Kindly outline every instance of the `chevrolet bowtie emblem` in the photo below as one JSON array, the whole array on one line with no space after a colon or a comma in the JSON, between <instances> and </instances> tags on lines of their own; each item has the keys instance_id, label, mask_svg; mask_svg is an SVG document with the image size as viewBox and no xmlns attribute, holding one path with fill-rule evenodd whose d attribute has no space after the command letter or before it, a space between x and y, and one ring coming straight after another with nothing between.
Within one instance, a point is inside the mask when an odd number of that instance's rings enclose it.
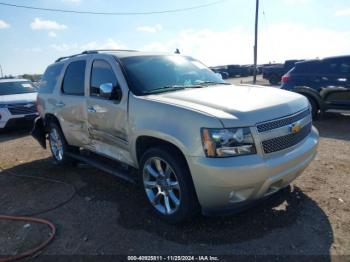
<instances>
[{"instance_id":1,"label":"chevrolet bowtie emblem","mask_svg":"<svg viewBox=\"0 0 350 262\"><path fill-rule=\"evenodd\" d=\"M302 124L297 123L293 123L295 124L292 124L290 129L292 133L296 133L300 132L301 128L302 128L301 125Z\"/></svg>"}]
</instances>

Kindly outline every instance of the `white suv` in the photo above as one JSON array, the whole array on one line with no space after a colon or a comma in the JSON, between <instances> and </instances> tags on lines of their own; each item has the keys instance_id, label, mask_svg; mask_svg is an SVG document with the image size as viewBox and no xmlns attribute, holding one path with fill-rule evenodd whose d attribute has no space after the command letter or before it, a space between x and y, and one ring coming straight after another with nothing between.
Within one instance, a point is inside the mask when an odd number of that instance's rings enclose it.
<instances>
[{"instance_id":1,"label":"white suv","mask_svg":"<svg viewBox=\"0 0 350 262\"><path fill-rule=\"evenodd\" d=\"M31 123L38 115L36 108L37 89L33 85L31 82L25 79L0 79L0 129L3 129L7 127L15 127L20 124Z\"/></svg>"}]
</instances>

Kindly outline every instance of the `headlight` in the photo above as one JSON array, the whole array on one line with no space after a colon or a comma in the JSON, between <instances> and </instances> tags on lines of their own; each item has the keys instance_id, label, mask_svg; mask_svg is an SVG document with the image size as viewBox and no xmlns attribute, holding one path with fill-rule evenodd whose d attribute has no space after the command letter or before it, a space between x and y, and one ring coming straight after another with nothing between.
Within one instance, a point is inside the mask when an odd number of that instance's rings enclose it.
<instances>
[{"instance_id":1,"label":"headlight","mask_svg":"<svg viewBox=\"0 0 350 262\"><path fill-rule=\"evenodd\" d=\"M218 129L202 128L202 140L205 153L207 157L227 157L243 155L255 154L256 150L253 138L249 128L240 128Z\"/></svg>"}]
</instances>

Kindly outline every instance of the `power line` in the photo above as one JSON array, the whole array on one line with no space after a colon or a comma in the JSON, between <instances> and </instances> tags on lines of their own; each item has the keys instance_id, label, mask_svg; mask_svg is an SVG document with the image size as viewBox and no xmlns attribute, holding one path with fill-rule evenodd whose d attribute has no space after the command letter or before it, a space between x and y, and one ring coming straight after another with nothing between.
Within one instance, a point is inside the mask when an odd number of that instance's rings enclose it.
<instances>
[{"instance_id":1,"label":"power line","mask_svg":"<svg viewBox=\"0 0 350 262\"><path fill-rule=\"evenodd\" d=\"M215 5L220 4L230 0L219 0L217 1L205 4L195 6L184 8L173 9L156 11L140 12L101 12L85 11L73 10L61 9L47 8L34 6L24 5L12 4L8 3L0 2L0 5L9 7L26 9L43 11L52 12L71 13L76 14L80 14L101 15L122 16L133 15L145 15L158 14L171 13L182 12L197 9Z\"/></svg>"}]
</instances>

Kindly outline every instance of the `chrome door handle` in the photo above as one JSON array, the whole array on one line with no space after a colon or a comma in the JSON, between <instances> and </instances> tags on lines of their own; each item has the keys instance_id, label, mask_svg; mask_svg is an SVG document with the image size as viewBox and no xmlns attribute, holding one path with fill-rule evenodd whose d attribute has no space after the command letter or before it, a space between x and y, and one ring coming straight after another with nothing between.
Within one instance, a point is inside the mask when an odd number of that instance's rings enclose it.
<instances>
[{"instance_id":1,"label":"chrome door handle","mask_svg":"<svg viewBox=\"0 0 350 262\"><path fill-rule=\"evenodd\" d=\"M56 105L58 107L63 107L66 105L62 102L57 102Z\"/></svg>"},{"instance_id":2,"label":"chrome door handle","mask_svg":"<svg viewBox=\"0 0 350 262\"><path fill-rule=\"evenodd\" d=\"M87 111L90 113L96 113L96 111L94 107L88 107Z\"/></svg>"}]
</instances>

